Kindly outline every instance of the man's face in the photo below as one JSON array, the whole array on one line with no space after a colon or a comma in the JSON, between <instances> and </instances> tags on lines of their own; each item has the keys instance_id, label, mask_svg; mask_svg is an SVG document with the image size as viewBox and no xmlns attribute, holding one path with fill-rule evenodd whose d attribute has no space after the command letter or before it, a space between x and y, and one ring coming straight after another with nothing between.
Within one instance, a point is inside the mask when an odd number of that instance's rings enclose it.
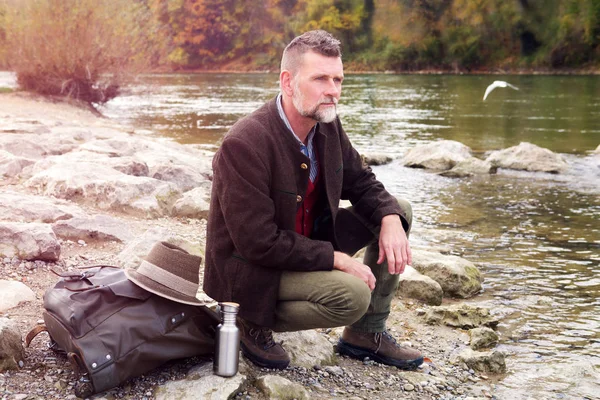
<instances>
[{"instance_id":1,"label":"man's face","mask_svg":"<svg viewBox=\"0 0 600 400\"><path fill-rule=\"evenodd\" d=\"M310 118L316 121L326 123L332 122L337 117L337 104L340 97L343 78L343 67L341 58L337 57L327 57L311 51L303 55L302 63L296 75L293 79L293 91L292 100L294 106L300 115L304 117Z\"/></svg>"}]
</instances>

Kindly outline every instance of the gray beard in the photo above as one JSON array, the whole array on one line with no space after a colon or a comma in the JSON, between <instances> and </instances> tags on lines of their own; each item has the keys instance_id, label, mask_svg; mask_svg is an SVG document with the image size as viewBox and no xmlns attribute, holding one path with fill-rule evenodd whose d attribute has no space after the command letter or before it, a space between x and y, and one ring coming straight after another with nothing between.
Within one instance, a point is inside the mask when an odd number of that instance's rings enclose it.
<instances>
[{"instance_id":1,"label":"gray beard","mask_svg":"<svg viewBox=\"0 0 600 400\"><path fill-rule=\"evenodd\" d=\"M305 110L302 105L304 97L296 85L292 98L293 104L296 109L301 116L310 118L318 122L324 123L328 123L332 122L336 119L337 115L337 104L333 107L327 107L324 109L320 109L321 102L314 107L308 110ZM335 102L335 99L327 99L325 100Z\"/></svg>"}]
</instances>

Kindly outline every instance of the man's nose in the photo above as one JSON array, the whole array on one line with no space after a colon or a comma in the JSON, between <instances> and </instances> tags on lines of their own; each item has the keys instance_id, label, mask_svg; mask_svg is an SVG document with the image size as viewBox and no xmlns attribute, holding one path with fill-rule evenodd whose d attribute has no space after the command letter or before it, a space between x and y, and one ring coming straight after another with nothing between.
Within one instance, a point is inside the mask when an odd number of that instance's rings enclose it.
<instances>
[{"instance_id":1,"label":"man's nose","mask_svg":"<svg viewBox=\"0 0 600 400\"><path fill-rule=\"evenodd\" d=\"M339 83L332 79L330 79L326 88L326 90L324 94L327 96L331 96L337 98L339 98L341 94L341 83Z\"/></svg>"}]
</instances>

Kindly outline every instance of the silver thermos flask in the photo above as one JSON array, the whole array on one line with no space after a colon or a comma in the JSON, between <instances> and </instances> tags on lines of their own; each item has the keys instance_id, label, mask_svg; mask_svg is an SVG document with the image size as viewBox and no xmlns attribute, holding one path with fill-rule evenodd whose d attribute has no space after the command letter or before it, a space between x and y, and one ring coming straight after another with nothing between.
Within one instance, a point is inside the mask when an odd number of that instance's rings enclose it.
<instances>
[{"instance_id":1,"label":"silver thermos flask","mask_svg":"<svg viewBox=\"0 0 600 400\"><path fill-rule=\"evenodd\" d=\"M221 302L219 305L219 311L222 323L217 326L216 336L214 366L214 373L219 376L228 377L235 376L238 370L240 337L240 331L236 324L236 319L239 308L239 304L231 302Z\"/></svg>"}]
</instances>

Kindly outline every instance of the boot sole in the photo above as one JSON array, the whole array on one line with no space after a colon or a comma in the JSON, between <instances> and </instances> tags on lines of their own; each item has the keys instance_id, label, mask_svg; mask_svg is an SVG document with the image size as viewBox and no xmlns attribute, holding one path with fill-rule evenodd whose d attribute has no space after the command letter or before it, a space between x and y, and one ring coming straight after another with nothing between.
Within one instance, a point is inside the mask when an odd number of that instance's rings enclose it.
<instances>
[{"instance_id":1,"label":"boot sole","mask_svg":"<svg viewBox=\"0 0 600 400\"><path fill-rule=\"evenodd\" d=\"M260 357L250 352L243 342L241 342L241 349L244 356L255 364L259 366L264 368L284 370L289 365L290 361L278 361L268 360Z\"/></svg>"},{"instance_id":2,"label":"boot sole","mask_svg":"<svg viewBox=\"0 0 600 400\"><path fill-rule=\"evenodd\" d=\"M399 360L379 355L370 350L353 345L340 339L338 340L337 349L339 353L356 359L363 360L367 357L372 360L380 363L393 366L405 370L416 370L424 361L423 357L411 360Z\"/></svg>"}]
</instances>

